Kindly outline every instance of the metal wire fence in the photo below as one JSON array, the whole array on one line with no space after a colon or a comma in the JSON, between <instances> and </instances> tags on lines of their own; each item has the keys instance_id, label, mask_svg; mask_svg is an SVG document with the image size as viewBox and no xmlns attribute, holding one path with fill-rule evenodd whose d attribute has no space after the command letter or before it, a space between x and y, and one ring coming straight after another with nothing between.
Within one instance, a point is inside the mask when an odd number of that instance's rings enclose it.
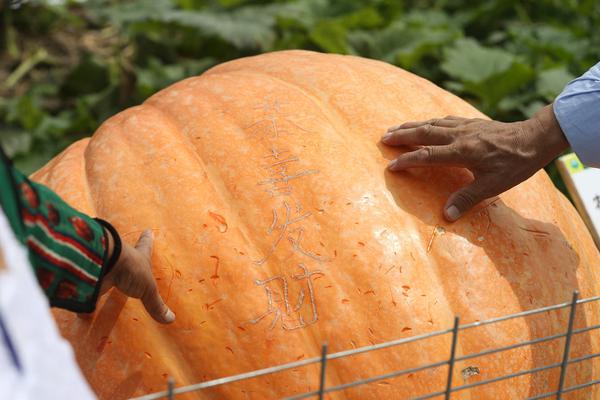
<instances>
[{"instance_id":1,"label":"metal wire fence","mask_svg":"<svg viewBox=\"0 0 600 400\"><path fill-rule=\"evenodd\" d=\"M455 317L452 328L349 350L327 354L327 344L323 344L321 356L280 365L181 387L176 387L170 378L167 390L131 399L136 400L174 399L176 395L197 391L244 380L272 374L313 364L320 363L320 374L319 389L317 390L287 397L286 400L296 400L308 398L323 399L324 394L343 390L358 386L448 365L448 370L445 389L443 390L412 398L412 400L422 400L438 398L450 399L452 393L476 387L556 368L561 368L557 390L531 397L526 400L538 400L553 397L560 400L563 394L583 389L598 384L600 380L594 380L565 388L566 373L569 365L600 357L600 353L590 354L575 358L569 358L571 344L573 336L600 328L600 324L574 330L574 323L577 306L582 304L599 301L600 296L578 299L578 292L574 291L570 302L544 307L467 324L460 325L459 317ZM334 360L423 340L448 334L452 335L449 359L416 367L401 370L328 387L325 381L327 362ZM570 308L567 328L565 332L503 346L457 357L456 348L459 332L470 329L513 319L530 316L564 308ZM514 349L559 339L565 337L562 361L472 383L453 387L452 382L453 370L456 362L507 351Z\"/></svg>"}]
</instances>

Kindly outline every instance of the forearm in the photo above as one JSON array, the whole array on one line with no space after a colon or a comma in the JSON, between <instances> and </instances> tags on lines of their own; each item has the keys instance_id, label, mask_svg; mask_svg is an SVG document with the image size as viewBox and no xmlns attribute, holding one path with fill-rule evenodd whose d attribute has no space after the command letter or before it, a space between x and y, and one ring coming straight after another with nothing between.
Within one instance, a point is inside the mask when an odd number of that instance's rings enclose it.
<instances>
[{"instance_id":1,"label":"forearm","mask_svg":"<svg viewBox=\"0 0 600 400\"><path fill-rule=\"evenodd\" d=\"M93 311L108 259L107 237L102 226L96 221L72 208L45 186L32 182L15 168L4 155L0 154L1 158L0 169L0 203L14 233L21 243L27 247L30 261L40 285L52 305L74 311L83 312Z\"/></svg>"}]
</instances>

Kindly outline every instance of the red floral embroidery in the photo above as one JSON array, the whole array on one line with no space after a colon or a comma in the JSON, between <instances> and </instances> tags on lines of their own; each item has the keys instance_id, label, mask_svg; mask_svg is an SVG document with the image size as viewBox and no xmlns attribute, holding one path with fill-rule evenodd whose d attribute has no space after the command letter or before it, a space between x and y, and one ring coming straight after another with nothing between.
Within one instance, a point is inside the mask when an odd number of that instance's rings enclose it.
<instances>
[{"instance_id":1,"label":"red floral embroidery","mask_svg":"<svg viewBox=\"0 0 600 400\"><path fill-rule=\"evenodd\" d=\"M37 279L40 285L44 290L48 289L54 280L55 278L55 273L51 271L43 269L37 269L36 276L37 274Z\"/></svg>"},{"instance_id":2,"label":"red floral embroidery","mask_svg":"<svg viewBox=\"0 0 600 400\"><path fill-rule=\"evenodd\" d=\"M60 220L60 215L58 211L51 203L47 203L46 208L47 206L48 212L48 219L51 226L55 226L59 224Z\"/></svg>"},{"instance_id":3,"label":"red floral embroidery","mask_svg":"<svg viewBox=\"0 0 600 400\"><path fill-rule=\"evenodd\" d=\"M59 284L57 288L56 295L57 298L62 299L70 299L76 295L77 293L77 289L74 283L64 280L59 283Z\"/></svg>"},{"instance_id":4,"label":"red floral embroidery","mask_svg":"<svg viewBox=\"0 0 600 400\"><path fill-rule=\"evenodd\" d=\"M94 239L94 234L89 226L82 218L78 217L70 217L70 221L75 230L78 235L87 241L90 241Z\"/></svg>"},{"instance_id":5,"label":"red floral embroidery","mask_svg":"<svg viewBox=\"0 0 600 400\"><path fill-rule=\"evenodd\" d=\"M39 199L36 192L34 190L27 182L24 182L19 185L22 193L31 208L36 209L39 207Z\"/></svg>"}]
</instances>

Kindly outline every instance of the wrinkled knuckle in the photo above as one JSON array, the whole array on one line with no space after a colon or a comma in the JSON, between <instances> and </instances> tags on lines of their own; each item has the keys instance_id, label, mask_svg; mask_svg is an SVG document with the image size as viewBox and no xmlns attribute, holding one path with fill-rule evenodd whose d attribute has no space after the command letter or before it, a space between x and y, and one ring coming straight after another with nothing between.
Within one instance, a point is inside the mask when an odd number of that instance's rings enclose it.
<instances>
[{"instance_id":1,"label":"wrinkled knuckle","mask_svg":"<svg viewBox=\"0 0 600 400\"><path fill-rule=\"evenodd\" d=\"M425 136L429 134L430 134L432 126L430 126L432 125L428 123L418 128L418 133L421 135Z\"/></svg>"},{"instance_id":2,"label":"wrinkled knuckle","mask_svg":"<svg viewBox=\"0 0 600 400\"><path fill-rule=\"evenodd\" d=\"M433 147L430 146L426 146L422 148L416 153L416 157L418 161L428 161L432 159L434 155L434 151Z\"/></svg>"},{"instance_id":3,"label":"wrinkled knuckle","mask_svg":"<svg viewBox=\"0 0 600 400\"><path fill-rule=\"evenodd\" d=\"M471 191L467 190L464 190L456 194L455 202L459 204L464 209L470 208L472 206L476 203L476 198L475 194Z\"/></svg>"},{"instance_id":4,"label":"wrinkled knuckle","mask_svg":"<svg viewBox=\"0 0 600 400\"><path fill-rule=\"evenodd\" d=\"M457 148L460 153L466 156L470 156L474 155L478 153L478 148L479 146L472 140L460 140L456 145Z\"/></svg>"}]
</instances>

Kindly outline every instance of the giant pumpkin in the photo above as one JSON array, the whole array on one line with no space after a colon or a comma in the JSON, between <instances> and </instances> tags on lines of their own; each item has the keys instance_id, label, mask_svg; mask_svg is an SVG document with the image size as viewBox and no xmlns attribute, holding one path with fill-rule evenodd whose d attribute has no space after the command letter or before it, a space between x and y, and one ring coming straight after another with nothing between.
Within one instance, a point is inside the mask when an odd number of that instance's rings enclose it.
<instances>
[{"instance_id":1,"label":"giant pumpkin","mask_svg":"<svg viewBox=\"0 0 600 400\"><path fill-rule=\"evenodd\" d=\"M102 399L121 399L165 389L169 375L180 386L317 356L324 341L333 353L451 327L456 314L466 323L569 301L574 289L584 297L600 294L599 255L579 216L543 171L498 198L488 200L453 224L443 221L441 210L448 195L469 180L469 173L459 168L422 169L394 174L385 171L386 164L402 150L383 147L378 140L387 127L405 121L452 115L485 118L469 104L423 79L385 63L354 57L288 50L229 62L162 90L137 107L130 108L107 120L92 137L75 143L34 175L84 212L112 221L127 242L134 242L144 228L152 228L156 239L152 263L161 293L178 317L171 326L159 326L145 312L139 302L113 291L102 298L91 321L60 311L54 313L63 333L73 345L85 376ZM401 346L331 361L326 372L328 386L446 359L451 351L449 334ZM568 310L564 309L462 331L458 339L457 356L566 331ZM561 361L564 338L460 362L455 366L454 387ZM182 396L201 399L272 399L317 389L319 365L313 365ZM444 389L447 368L440 367L329 394L334 399L403 399ZM557 389L558 368L452 394L455 399L520 399ZM567 387L599 378L595 359L569 365ZM571 358L600 351L598 337L590 331L573 337ZM600 323L599 306L591 302L578 307L575 329ZM590 388L569 394L569 398L596 399L600 392Z\"/></svg>"}]
</instances>

